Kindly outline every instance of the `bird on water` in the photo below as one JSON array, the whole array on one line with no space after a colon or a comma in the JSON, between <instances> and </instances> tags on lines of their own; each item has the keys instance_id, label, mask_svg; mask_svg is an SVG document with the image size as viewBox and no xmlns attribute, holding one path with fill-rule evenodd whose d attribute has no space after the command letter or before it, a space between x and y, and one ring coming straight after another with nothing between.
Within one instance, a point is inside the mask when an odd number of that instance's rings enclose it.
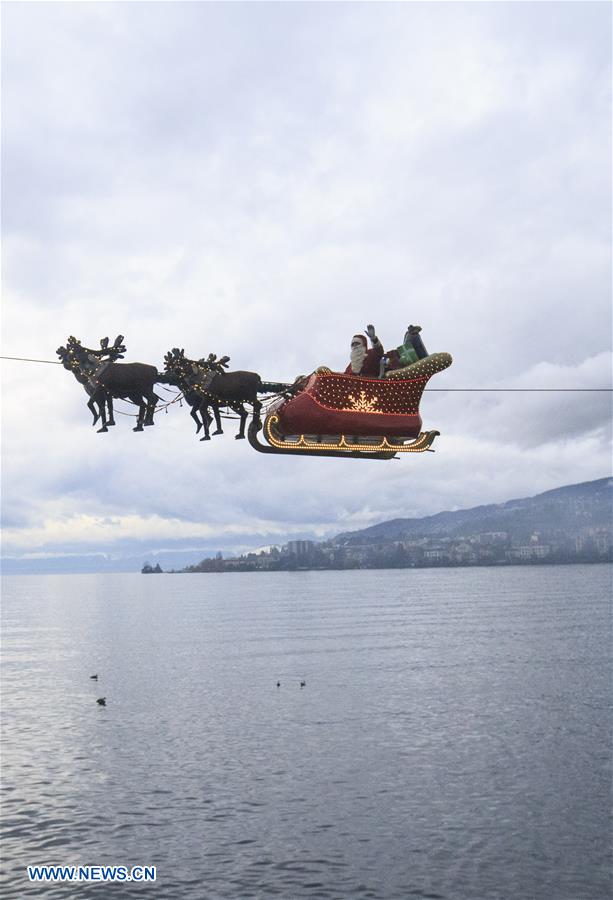
<instances>
[{"instance_id":1,"label":"bird on water","mask_svg":"<svg viewBox=\"0 0 613 900\"><path fill-rule=\"evenodd\" d=\"M89 675L90 679L97 680L98 680L98 676L97 674Z\"/></svg>"},{"instance_id":2,"label":"bird on water","mask_svg":"<svg viewBox=\"0 0 613 900\"><path fill-rule=\"evenodd\" d=\"M97 704L101 706L106 706L106 698L104 697L96 699Z\"/></svg>"}]
</instances>

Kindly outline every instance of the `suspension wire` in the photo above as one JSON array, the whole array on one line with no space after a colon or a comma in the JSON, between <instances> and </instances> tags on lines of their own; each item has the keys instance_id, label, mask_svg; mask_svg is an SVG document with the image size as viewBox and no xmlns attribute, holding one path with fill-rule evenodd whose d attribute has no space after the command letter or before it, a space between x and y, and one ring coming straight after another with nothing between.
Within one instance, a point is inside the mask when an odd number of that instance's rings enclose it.
<instances>
[{"instance_id":1,"label":"suspension wire","mask_svg":"<svg viewBox=\"0 0 613 900\"><path fill-rule=\"evenodd\" d=\"M51 360L47 360L27 358L8 356L0 356L0 359L9 360L21 361L42 363L62 365L60 361Z\"/></svg>"},{"instance_id":2,"label":"suspension wire","mask_svg":"<svg viewBox=\"0 0 613 900\"><path fill-rule=\"evenodd\" d=\"M523 392L609 392L613 392L613 388L466 388L429 388L425 387L424 392Z\"/></svg>"},{"instance_id":3,"label":"suspension wire","mask_svg":"<svg viewBox=\"0 0 613 900\"><path fill-rule=\"evenodd\" d=\"M613 392L613 388L430 388L426 387L423 392L537 392ZM0 359L7 360L41 363L49 364L62 365L60 361L18 357L8 356L0 356ZM283 392L275 395L265 402L271 401L283 396ZM161 388L172 394L168 387ZM226 416L229 418L239 418L234 416ZM168 404L176 402L175 399Z\"/></svg>"}]
</instances>

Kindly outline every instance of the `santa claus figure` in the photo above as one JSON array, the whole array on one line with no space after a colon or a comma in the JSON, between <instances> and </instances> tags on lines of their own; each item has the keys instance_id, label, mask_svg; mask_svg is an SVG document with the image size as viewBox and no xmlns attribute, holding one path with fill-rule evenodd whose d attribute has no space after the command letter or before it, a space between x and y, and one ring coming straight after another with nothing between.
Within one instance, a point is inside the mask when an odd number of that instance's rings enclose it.
<instances>
[{"instance_id":1,"label":"santa claus figure","mask_svg":"<svg viewBox=\"0 0 613 900\"><path fill-rule=\"evenodd\" d=\"M352 337L350 351L350 362L344 374L379 378L381 360L384 354L384 349L375 332L374 326L369 323L365 332L372 344L372 348L368 350L367 339L363 334L357 334Z\"/></svg>"}]
</instances>

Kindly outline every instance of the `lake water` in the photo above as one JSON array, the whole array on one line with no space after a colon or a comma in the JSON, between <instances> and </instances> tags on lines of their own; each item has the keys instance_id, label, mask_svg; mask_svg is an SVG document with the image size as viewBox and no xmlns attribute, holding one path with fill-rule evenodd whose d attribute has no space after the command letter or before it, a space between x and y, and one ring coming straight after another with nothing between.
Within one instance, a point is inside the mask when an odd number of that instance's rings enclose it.
<instances>
[{"instance_id":1,"label":"lake water","mask_svg":"<svg viewBox=\"0 0 613 900\"><path fill-rule=\"evenodd\" d=\"M7 576L3 591L3 897L91 898L154 896L180 900L338 898L476 900L597 900L611 897L610 819L611 757L611 565L589 566L206 575ZM30 884L27 864L157 866L156 884Z\"/></svg>"}]
</instances>

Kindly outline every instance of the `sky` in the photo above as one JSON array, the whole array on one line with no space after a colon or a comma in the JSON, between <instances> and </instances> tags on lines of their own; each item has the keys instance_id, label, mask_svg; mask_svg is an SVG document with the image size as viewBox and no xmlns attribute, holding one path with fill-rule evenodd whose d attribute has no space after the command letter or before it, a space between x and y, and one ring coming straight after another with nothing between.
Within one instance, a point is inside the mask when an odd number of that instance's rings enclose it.
<instances>
[{"instance_id":1,"label":"sky","mask_svg":"<svg viewBox=\"0 0 613 900\"><path fill-rule=\"evenodd\" d=\"M50 360L71 333L93 348L103 336L125 335L127 359L163 367L163 354L176 345L192 357L229 354L232 368L256 371L266 380L288 381L321 365L341 370L348 364L350 336L372 322L387 349L401 344L407 324L420 324L427 349L452 353L453 367L433 378L420 406L424 428L440 430L434 453L414 454L389 462L263 456L232 436L237 423L227 422L225 435L200 443L186 408L175 405L156 416L156 426L135 434L127 414L105 435L92 428L84 391L60 365L2 360L3 555L5 572L135 570L146 560L177 568L220 551L227 555L299 538L321 539L399 516L413 517L527 496L611 474L611 394L592 390L611 387L611 4L598 2L210 3L3 3L2 4L2 355Z\"/></svg>"}]
</instances>

